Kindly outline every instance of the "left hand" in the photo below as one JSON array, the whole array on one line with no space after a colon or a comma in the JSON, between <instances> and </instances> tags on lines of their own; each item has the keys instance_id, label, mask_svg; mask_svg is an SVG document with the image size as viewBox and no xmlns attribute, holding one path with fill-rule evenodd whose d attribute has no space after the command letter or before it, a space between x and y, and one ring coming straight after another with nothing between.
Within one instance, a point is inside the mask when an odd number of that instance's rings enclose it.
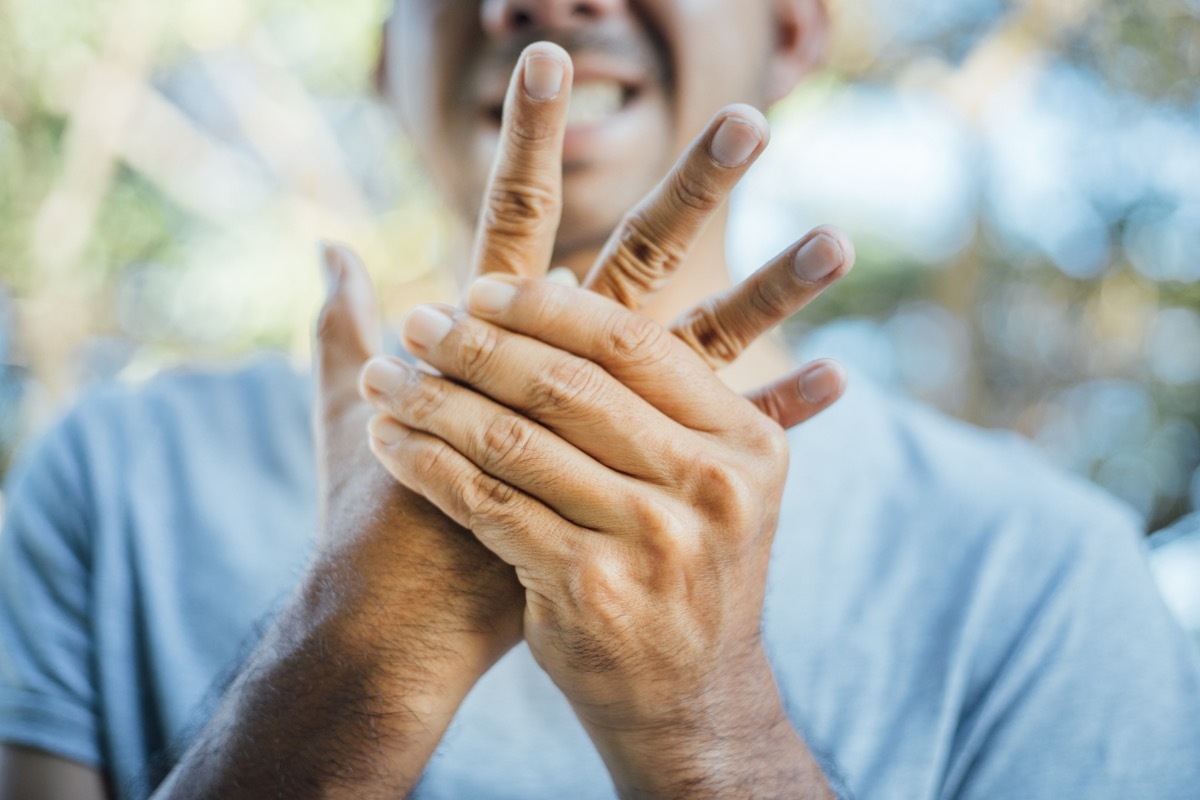
<instances>
[{"instance_id":1,"label":"left hand","mask_svg":"<svg viewBox=\"0 0 1200 800\"><path fill-rule=\"evenodd\" d=\"M840 397L844 378L833 365L816 364L746 399L729 390L683 338L599 294L540 281L494 276L474 284L469 315L427 306L410 314L404 331L409 349L446 378L390 361L391 368L407 373L392 394L372 393L372 401L384 414L372 423L373 449L390 473L468 529L515 570L526 592L525 636L534 655L568 697L618 779L643 789L661 780L661 752L674 750L751 763L780 736L802 748L786 718L762 647L760 625L767 565L788 465L785 427L807 419ZM788 256L750 280L793 297L804 294Z\"/></svg>"}]
</instances>

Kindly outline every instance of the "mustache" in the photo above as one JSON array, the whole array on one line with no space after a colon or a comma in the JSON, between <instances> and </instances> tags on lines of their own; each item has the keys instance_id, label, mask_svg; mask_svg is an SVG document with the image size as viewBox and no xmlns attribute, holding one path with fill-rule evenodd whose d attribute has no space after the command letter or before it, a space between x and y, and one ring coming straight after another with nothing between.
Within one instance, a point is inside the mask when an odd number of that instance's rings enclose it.
<instances>
[{"instance_id":1,"label":"mustache","mask_svg":"<svg viewBox=\"0 0 1200 800\"><path fill-rule=\"evenodd\" d=\"M672 80L669 58L664 44L642 31L616 26L594 25L574 30L562 31L534 30L500 43L488 44L478 58L477 72L479 76L511 73L524 49L535 42L546 41L562 46L574 58L591 54L600 55L639 65L645 69L645 77L649 82L669 85Z\"/></svg>"}]
</instances>

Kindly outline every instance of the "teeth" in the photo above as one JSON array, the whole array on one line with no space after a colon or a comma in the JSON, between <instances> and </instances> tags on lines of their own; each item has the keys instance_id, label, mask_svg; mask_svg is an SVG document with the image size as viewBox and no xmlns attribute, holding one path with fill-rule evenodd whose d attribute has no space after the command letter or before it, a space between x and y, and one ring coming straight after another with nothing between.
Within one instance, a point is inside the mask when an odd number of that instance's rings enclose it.
<instances>
[{"instance_id":1,"label":"teeth","mask_svg":"<svg viewBox=\"0 0 1200 800\"><path fill-rule=\"evenodd\" d=\"M615 81L596 81L578 83L573 86L567 121L570 127L589 127L598 125L620 110L624 102L624 88Z\"/></svg>"}]
</instances>

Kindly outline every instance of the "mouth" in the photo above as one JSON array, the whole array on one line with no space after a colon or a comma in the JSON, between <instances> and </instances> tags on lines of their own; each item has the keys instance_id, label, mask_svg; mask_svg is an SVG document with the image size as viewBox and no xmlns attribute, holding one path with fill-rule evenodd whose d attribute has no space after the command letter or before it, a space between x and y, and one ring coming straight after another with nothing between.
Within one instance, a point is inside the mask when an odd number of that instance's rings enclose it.
<instances>
[{"instance_id":1,"label":"mouth","mask_svg":"<svg viewBox=\"0 0 1200 800\"><path fill-rule=\"evenodd\" d=\"M599 127L624 110L635 101L639 93L637 88L614 79L577 79L573 85L566 123L568 130L584 130ZM486 116L497 130L502 123L503 104L497 103L488 107Z\"/></svg>"}]
</instances>

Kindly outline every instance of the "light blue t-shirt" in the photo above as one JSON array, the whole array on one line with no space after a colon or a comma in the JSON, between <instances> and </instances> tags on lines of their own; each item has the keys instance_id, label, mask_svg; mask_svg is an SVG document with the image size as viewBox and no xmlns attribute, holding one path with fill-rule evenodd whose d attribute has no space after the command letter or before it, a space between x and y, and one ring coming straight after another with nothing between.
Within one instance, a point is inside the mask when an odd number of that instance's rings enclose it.
<instances>
[{"instance_id":1,"label":"light blue t-shirt","mask_svg":"<svg viewBox=\"0 0 1200 800\"><path fill-rule=\"evenodd\" d=\"M765 640L789 713L827 769L838 774L846 792L862 798L1200 798L1200 663L1151 584L1136 517L1099 490L1048 468L1018 436L974 430L855 381L843 402L791 434L792 462L771 567L764 622ZM94 392L32 451L12 477L0 554L0 737L106 769L123 796L142 796L148 761L204 719L225 680L300 579L313 548L316 511L308 378L269 358L233 374L176 373L136 389L115 387ZM602 763L567 704L522 645L490 671L468 697L417 789L418 798L611 798L614 790Z\"/></svg>"}]
</instances>

